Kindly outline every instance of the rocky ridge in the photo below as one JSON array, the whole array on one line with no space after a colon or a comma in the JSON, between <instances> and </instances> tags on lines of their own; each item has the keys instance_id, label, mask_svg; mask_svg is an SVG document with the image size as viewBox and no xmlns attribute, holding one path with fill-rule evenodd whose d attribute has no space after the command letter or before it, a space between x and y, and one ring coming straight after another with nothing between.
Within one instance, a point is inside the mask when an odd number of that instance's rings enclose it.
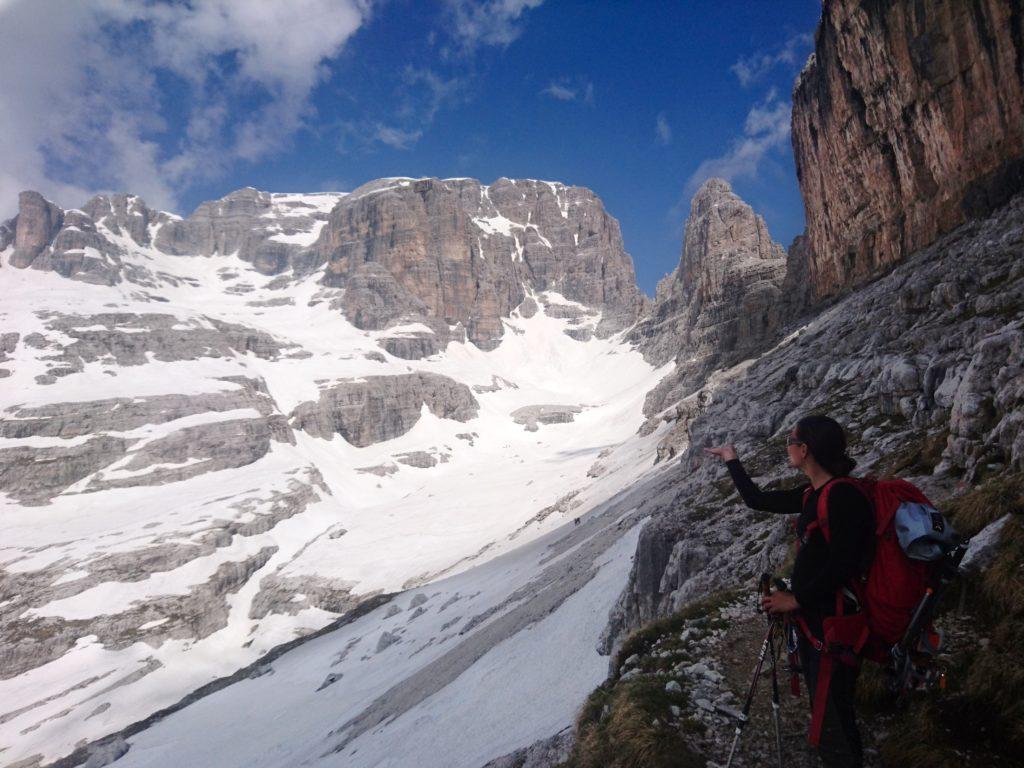
<instances>
[{"instance_id":1,"label":"rocky ridge","mask_svg":"<svg viewBox=\"0 0 1024 768\"><path fill-rule=\"evenodd\" d=\"M787 305L782 291L786 281L795 282L800 257L788 259L782 247L772 240L763 219L734 193L727 182L715 178L707 180L694 196L685 228L684 242L679 266L659 283L651 311L629 334L652 362L659 365L674 360L675 368L646 396L645 413L650 419L644 430L653 430L663 416L673 421L683 402L707 382L709 375L751 356L779 335ZM672 453L676 449L667 442L661 451Z\"/></svg>"},{"instance_id":2,"label":"rocky ridge","mask_svg":"<svg viewBox=\"0 0 1024 768\"><path fill-rule=\"evenodd\" d=\"M451 340L469 340L485 349L495 348L504 332L501 320L537 293L553 292L600 312L589 330L605 337L632 324L646 307L617 224L590 190L548 182L500 179L487 187L472 179L383 179L366 184L351 193L277 194L246 188L201 205L186 218L152 210L133 195L96 196L78 209L64 211L35 192L22 193L17 217L3 224L4 239L13 239L12 267L54 271L75 280L115 285L125 281L150 290L175 279L129 257L135 247L151 247L161 253L183 257L233 255L263 275L304 275L320 268L324 287L343 289L331 301L356 327L366 330L396 329L382 344L393 354L413 360L439 352ZM293 281L286 278L276 285L283 290Z\"/></svg>"}]
</instances>

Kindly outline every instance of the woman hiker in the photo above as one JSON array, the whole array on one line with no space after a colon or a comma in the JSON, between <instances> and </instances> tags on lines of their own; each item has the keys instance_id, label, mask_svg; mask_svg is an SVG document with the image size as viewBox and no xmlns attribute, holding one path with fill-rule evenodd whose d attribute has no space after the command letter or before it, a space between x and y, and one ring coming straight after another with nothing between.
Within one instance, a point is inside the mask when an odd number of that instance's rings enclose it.
<instances>
[{"instance_id":1,"label":"woman hiker","mask_svg":"<svg viewBox=\"0 0 1024 768\"><path fill-rule=\"evenodd\" d=\"M835 478L848 476L857 463L846 454L846 440L842 427L828 416L812 415L800 419L786 440L789 465L802 471L810 482L792 490L761 491L748 476L731 444L704 450L726 461L727 468L745 504L753 509L782 514L798 514L795 531L801 540L791 577L792 592L777 591L762 599L764 609L772 613L798 613L813 637L822 638L822 619L836 614L836 595L868 566L873 546L873 511L867 498L849 483L840 483L828 490L827 507L830 542L826 540L816 525L818 499L824 487ZM860 768L862 764L862 745L855 718L854 696L858 667L836 662L832 667L818 753L826 768ZM813 708L820 655L801 631L797 650ZM848 600L844 612L855 612L856 605Z\"/></svg>"}]
</instances>

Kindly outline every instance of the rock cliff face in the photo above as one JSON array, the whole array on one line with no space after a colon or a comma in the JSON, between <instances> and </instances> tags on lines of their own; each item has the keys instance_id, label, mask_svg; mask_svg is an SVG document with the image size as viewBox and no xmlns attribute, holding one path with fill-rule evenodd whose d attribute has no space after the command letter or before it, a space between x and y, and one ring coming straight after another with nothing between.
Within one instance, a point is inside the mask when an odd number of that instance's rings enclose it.
<instances>
[{"instance_id":1,"label":"rock cliff face","mask_svg":"<svg viewBox=\"0 0 1024 768\"><path fill-rule=\"evenodd\" d=\"M1019 0L939 0L928 3L825 0L814 54L797 82L793 98L792 138L802 194L805 202L811 251L808 276L816 298L837 294L866 281L970 218L987 214L1024 187L1024 4Z\"/></svg>"},{"instance_id":2,"label":"rock cliff face","mask_svg":"<svg viewBox=\"0 0 1024 768\"><path fill-rule=\"evenodd\" d=\"M218 200L202 203L187 219L173 219L159 229L155 242L157 248L166 253L180 255L235 254L265 275L277 274L290 267L304 248L314 242L325 222L329 211L345 195L338 193L324 193L308 195L275 194L244 187Z\"/></svg>"},{"instance_id":3,"label":"rock cliff face","mask_svg":"<svg viewBox=\"0 0 1024 768\"><path fill-rule=\"evenodd\" d=\"M333 286L357 288L344 298L345 315L360 328L378 328L400 320L438 320L450 326L461 324L470 340L485 349L495 346L503 334L501 321L527 298L526 290L556 291L567 298L606 312L598 332L618 331L635 321L643 307L630 257L624 249L618 224L590 190L539 181L501 179L487 187L472 179L383 179L358 188L332 211L330 221L314 247L317 260L327 263L326 283Z\"/></svg>"},{"instance_id":4,"label":"rock cliff face","mask_svg":"<svg viewBox=\"0 0 1024 768\"><path fill-rule=\"evenodd\" d=\"M126 259L134 247L152 246L165 254L189 256L236 255L264 274L275 274L302 260L297 256L315 241L340 193L320 193L305 195L268 193L245 187L217 201L203 203L186 219L149 208L141 198L126 194L94 196L79 209L64 211L35 192L23 192L19 198L19 214L0 228L0 252L13 240L14 250L9 261L14 267L54 271L66 277L86 282L115 285L125 281L150 287L160 280L147 269Z\"/></svg>"},{"instance_id":5,"label":"rock cliff face","mask_svg":"<svg viewBox=\"0 0 1024 768\"><path fill-rule=\"evenodd\" d=\"M675 359L677 367L650 395L645 411L650 416L699 387L711 370L728 366L752 354L777 334L781 324L781 294L787 266L785 250L770 238L764 220L734 193L728 183L720 179L709 179L695 194L685 229L684 243L679 266L659 284L651 314L632 334L656 365Z\"/></svg>"},{"instance_id":6,"label":"rock cliff face","mask_svg":"<svg viewBox=\"0 0 1024 768\"><path fill-rule=\"evenodd\" d=\"M385 376L369 376L357 381L345 381L323 389L317 402L306 402L297 406L291 417L294 427L329 440L337 433L354 446L362 447L398 437L409 431L418 422L424 405L437 417L464 422L478 416L479 405L467 386L437 374L416 373Z\"/></svg>"},{"instance_id":7,"label":"rock cliff face","mask_svg":"<svg viewBox=\"0 0 1024 768\"><path fill-rule=\"evenodd\" d=\"M14 223L14 243L15 249L10 262L14 267L25 267L31 265L38 255L44 250L59 231L63 217L63 211L36 192L26 191L19 194L19 213Z\"/></svg>"}]
</instances>

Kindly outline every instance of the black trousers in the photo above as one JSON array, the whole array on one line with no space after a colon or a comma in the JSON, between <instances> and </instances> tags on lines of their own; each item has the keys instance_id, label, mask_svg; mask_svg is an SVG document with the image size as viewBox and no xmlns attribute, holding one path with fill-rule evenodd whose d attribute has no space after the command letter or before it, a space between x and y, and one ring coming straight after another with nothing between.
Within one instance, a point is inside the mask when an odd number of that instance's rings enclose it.
<instances>
[{"instance_id":1,"label":"black trousers","mask_svg":"<svg viewBox=\"0 0 1024 768\"><path fill-rule=\"evenodd\" d=\"M823 724L817 753L826 768L862 768L863 762L862 741L857 727L854 706L855 690L859 669L837 661L833 663ZM813 711L821 655L801 635L798 651Z\"/></svg>"}]
</instances>

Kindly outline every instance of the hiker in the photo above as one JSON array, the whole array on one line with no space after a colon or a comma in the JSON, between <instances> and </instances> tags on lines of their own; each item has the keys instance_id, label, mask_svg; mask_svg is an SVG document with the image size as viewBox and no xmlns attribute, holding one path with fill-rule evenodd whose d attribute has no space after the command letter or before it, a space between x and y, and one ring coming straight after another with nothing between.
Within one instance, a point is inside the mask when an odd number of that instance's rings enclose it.
<instances>
[{"instance_id":1,"label":"hiker","mask_svg":"<svg viewBox=\"0 0 1024 768\"><path fill-rule=\"evenodd\" d=\"M814 710L821 653L815 650L812 638L823 638L822 620L837 613L837 599L843 600L843 614L856 613L856 602L844 587L865 572L873 550L874 517L871 504L861 491L849 483L838 483L827 492L829 542L818 527L818 499L824 487L836 478L848 476L857 463L846 454L846 439L842 428L832 417L812 415L800 419L785 441L789 465L802 471L810 482L792 490L761 491L748 476L731 444L703 449L723 460L746 506L762 511L799 515L795 529L800 542L791 577L791 591L776 591L762 599L764 610L791 618L805 630L797 633L799 659ZM843 659L831 665L817 754L828 768L860 768L862 764L862 745L855 718L854 694L858 671L856 660Z\"/></svg>"}]
</instances>

